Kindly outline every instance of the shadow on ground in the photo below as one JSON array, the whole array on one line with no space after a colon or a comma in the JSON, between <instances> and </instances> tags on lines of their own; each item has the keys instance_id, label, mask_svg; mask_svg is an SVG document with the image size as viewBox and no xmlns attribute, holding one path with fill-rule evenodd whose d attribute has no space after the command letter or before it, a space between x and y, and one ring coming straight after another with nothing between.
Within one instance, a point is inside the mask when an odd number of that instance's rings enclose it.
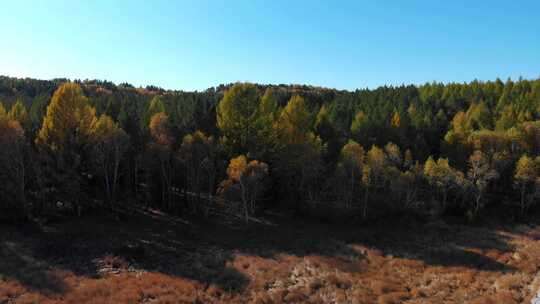
<instances>
[{"instance_id":1,"label":"shadow on ground","mask_svg":"<svg viewBox=\"0 0 540 304\"><path fill-rule=\"evenodd\" d=\"M332 257L354 260L363 259L363 253L354 248L358 245L378 250L384 255L407 259L419 260L429 265L457 266L486 271L512 271L513 268L489 258L484 253L488 251L509 252L513 250L505 237L494 230L438 223L425 225L413 221L381 222L364 227L341 224L330 224L317 221L275 217L268 218L271 224L235 225L205 221L188 222L157 212L142 211L123 216L121 220L96 217L70 219L48 224L38 229L29 229L19 226L5 226L0 229L0 276L16 280L28 288L43 293L64 293L67 286L50 271L51 267L67 270L79 275L98 278L102 275L103 261L106 256L122 261L116 267L125 267L155 272L194 280L206 285L214 284L229 292L242 293L249 283L249 278L231 266L236 253L240 253L275 259L279 254Z\"/></svg>"},{"instance_id":2,"label":"shadow on ground","mask_svg":"<svg viewBox=\"0 0 540 304\"><path fill-rule=\"evenodd\" d=\"M67 285L52 271L48 262L36 259L33 254L26 253L28 252L18 244L12 241L2 241L0 244L0 278L16 280L30 290L49 295L54 294L62 294L68 290Z\"/></svg>"}]
</instances>

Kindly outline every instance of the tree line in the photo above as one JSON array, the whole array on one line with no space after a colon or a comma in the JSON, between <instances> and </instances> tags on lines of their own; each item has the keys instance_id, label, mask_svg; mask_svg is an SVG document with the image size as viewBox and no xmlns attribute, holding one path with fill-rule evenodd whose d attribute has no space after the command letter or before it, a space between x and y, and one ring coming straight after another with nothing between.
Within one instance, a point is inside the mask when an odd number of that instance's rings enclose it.
<instances>
[{"instance_id":1,"label":"tree line","mask_svg":"<svg viewBox=\"0 0 540 304\"><path fill-rule=\"evenodd\" d=\"M232 203L238 204L245 220L265 208L285 208L306 214L315 208L331 208L344 217L367 219L394 213L414 213L438 216L452 214L474 219L488 210L519 216L533 210L540 197L540 80L495 81L445 84L438 83L346 91L299 85L262 85L247 83L224 85L199 92L170 91L156 87L136 88L127 83L116 85L106 81L57 79L49 81L0 77L0 193L0 211L4 218L19 219L67 209L79 214L89 209L112 210L121 204L138 204L173 213L205 214L209 204L221 209Z\"/></svg>"}]
</instances>

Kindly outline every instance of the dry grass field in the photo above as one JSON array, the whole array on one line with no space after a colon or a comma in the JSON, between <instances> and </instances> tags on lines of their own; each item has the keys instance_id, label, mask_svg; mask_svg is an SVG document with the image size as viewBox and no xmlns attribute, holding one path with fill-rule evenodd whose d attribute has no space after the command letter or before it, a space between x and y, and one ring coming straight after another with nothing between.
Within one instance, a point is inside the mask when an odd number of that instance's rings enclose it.
<instances>
[{"instance_id":1,"label":"dry grass field","mask_svg":"<svg viewBox=\"0 0 540 304\"><path fill-rule=\"evenodd\" d=\"M40 225L16 226L0 225L0 303L252 303L256 304L273 303L477 303L527 303L540 285L540 227L522 225L504 226L485 225L481 227L440 221L425 224L410 220L386 221L363 226L341 225L273 216L264 224L246 226L211 222L189 222L154 212L147 212L119 219L92 217L53 221Z\"/></svg>"}]
</instances>

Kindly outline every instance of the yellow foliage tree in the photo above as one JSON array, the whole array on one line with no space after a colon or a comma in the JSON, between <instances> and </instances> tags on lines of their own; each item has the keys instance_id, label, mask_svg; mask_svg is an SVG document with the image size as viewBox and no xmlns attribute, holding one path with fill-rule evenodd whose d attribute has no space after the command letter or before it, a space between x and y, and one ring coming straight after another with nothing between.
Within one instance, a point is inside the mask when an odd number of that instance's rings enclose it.
<instances>
[{"instance_id":1,"label":"yellow foliage tree","mask_svg":"<svg viewBox=\"0 0 540 304\"><path fill-rule=\"evenodd\" d=\"M197 203L201 201L201 192L205 191L210 199L213 193L215 185L216 172L218 168L217 161L217 146L213 136L206 136L202 131L197 131L192 134L184 136L179 152L179 157L186 171L186 175L187 179L186 184L187 188L191 193L196 195ZM193 205L193 209L198 208L198 205Z\"/></svg>"},{"instance_id":2,"label":"yellow foliage tree","mask_svg":"<svg viewBox=\"0 0 540 304\"><path fill-rule=\"evenodd\" d=\"M458 175L463 175L462 173L451 167L447 158L440 158L436 161L430 156L427 160L424 165L424 175L429 183L435 188L440 195L441 199L442 209L445 210L447 201L450 190L456 186L456 180L461 179Z\"/></svg>"},{"instance_id":3,"label":"yellow foliage tree","mask_svg":"<svg viewBox=\"0 0 540 304\"><path fill-rule=\"evenodd\" d=\"M519 190L520 196L520 208L523 215L529 206L534 202L535 194L540 187L540 159L534 159L524 154L517 162L515 171L514 178L515 187Z\"/></svg>"},{"instance_id":4,"label":"yellow foliage tree","mask_svg":"<svg viewBox=\"0 0 540 304\"><path fill-rule=\"evenodd\" d=\"M84 173L90 163L87 146L91 128L96 120L95 109L88 104L88 98L84 96L82 88L77 83L63 83L55 92L47 108L47 112L35 141L37 146L48 153L42 153L44 162L42 167L46 176L52 187L58 200L70 203L79 216L82 211L81 198L82 189L87 178Z\"/></svg>"},{"instance_id":5,"label":"yellow foliage tree","mask_svg":"<svg viewBox=\"0 0 540 304\"><path fill-rule=\"evenodd\" d=\"M22 102L21 100L17 100L17 101L11 108L9 114L8 112L8 117L9 119L18 121L22 126L25 126L28 122L28 113L26 108Z\"/></svg>"},{"instance_id":6,"label":"yellow foliage tree","mask_svg":"<svg viewBox=\"0 0 540 304\"><path fill-rule=\"evenodd\" d=\"M7 113L5 108L2 102L0 102L0 118L6 117Z\"/></svg>"},{"instance_id":7,"label":"yellow foliage tree","mask_svg":"<svg viewBox=\"0 0 540 304\"><path fill-rule=\"evenodd\" d=\"M391 122L391 126L395 128L400 128L401 126L401 117L398 111L394 111L393 115L392 116Z\"/></svg>"},{"instance_id":8,"label":"yellow foliage tree","mask_svg":"<svg viewBox=\"0 0 540 304\"><path fill-rule=\"evenodd\" d=\"M306 194L313 199L318 188L315 184L315 179L320 168L320 159L322 148L322 142L320 138L313 133L313 117L307 107L304 99L300 96L293 96L285 107L281 112L280 116L275 125L277 136L276 148L278 152L277 170L288 193L296 192ZM297 204L299 200L295 200Z\"/></svg>"},{"instance_id":9,"label":"yellow foliage tree","mask_svg":"<svg viewBox=\"0 0 540 304\"><path fill-rule=\"evenodd\" d=\"M116 199L116 195L120 174L119 170L122 157L127 148L128 142L128 136L109 116L103 115L92 124L90 131L90 138L92 153L92 159L96 165L97 173L101 176L108 201L112 205Z\"/></svg>"},{"instance_id":10,"label":"yellow foliage tree","mask_svg":"<svg viewBox=\"0 0 540 304\"><path fill-rule=\"evenodd\" d=\"M360 190L361 179L365 158L365 152L362 146L351 140L341 149L340 160L337 167L336 177L338 178L336 188L341 189L340 193L345 202L346 207L352 206L353 202L356 197L356 193Z\"/></svg>"},{"instance_id":11,"label":"yellow foliage tree","mask_svg":"<svg viewBox=\"0 0 540 304\"><path fill-rule=\"evenodd\" d=\"M157 170L160 182L159 186L161 194L161 204L169 204L168 208L171 208L172 198L173 166L172 150L173 142L173 138L170 132L169 116L163 112L160 112L153 115L150 120L149 129L154 142L149 143L147 154L149 156L148 173ZM148 181L149 184L156 184L156 180L154 180L148 175L149 180Z\"/></svg>"},{"instance_id":12,"label":"yellow foliage tree","mask_svg":"<svg viewBox=\"0 0 540 304\"><path fill-rule=\"evenodd\" d=\"M150 132L153 138L155 143L161 146L168 148L172 145L173 139L169 131L170 129L169 120L169 116L163 112L159 112L152 116L150 120L149 126Z\"/></svg>"},{"instance_id":13,"label":"yellow foliage tree","mask_svg":"<svg viewBox=\"0 0 540 304\"><path fill-rule=\"evenodd\" d=\"M80 85L73 83L65 83L56 90L47 109L47 113L43 121L43 124L36 139L36 143L40 146L47 147L54 151L60 151L71 145L79 143L87 137L90 131L92 125L96 119L95 113L95 109L88 104L88 100L84 95Z\"/></svg>"},{"instance_id":14,"label":"yellow foliage tree","mask_svg":"<svg viewBox=\"0 0 540 304\"><path fill-rule=\"evenodd\" d=\"M254 213L258 202L265 189L265 180L268 175L268 166L266 163L255 160L248 161L247 157L243 155L238 156L238 157L231 159L227 170L228 179L221 183L221 193L226 196L239 197L243 204L244 216L247 224L249 219L249 215Z\"/></svg>"}]
</instances>

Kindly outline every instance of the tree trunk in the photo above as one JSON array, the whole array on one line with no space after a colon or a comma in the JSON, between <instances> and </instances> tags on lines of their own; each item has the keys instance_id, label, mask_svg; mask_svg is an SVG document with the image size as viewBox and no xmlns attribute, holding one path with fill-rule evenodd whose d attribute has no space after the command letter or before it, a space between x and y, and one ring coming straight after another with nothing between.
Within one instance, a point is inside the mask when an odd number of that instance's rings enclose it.
<instances>
[{"instance_id":1,"label":"tree trunk","mask_svg":"<svg viewBox=\"0 0 540 304\"><path fill-rule=\"evenodd\" d=\"M364 204L363 213L363 219L366 219L367 217L368 202L369 196L369 188L367 188L365 194Z\"/></svg>"},{"instance_id":2,"label":"tree trunk","mask_svg":"<svg viewBox=\"0 0 540 304\"><path fill-rule=\"evenodd\" d=\"M521 207L521 214L523 215L525 212L526 198L525 200L526 192L526 185L527 184L523 183L521 189L521 199L520 203Z\"/></svg>"}]
</instances>

